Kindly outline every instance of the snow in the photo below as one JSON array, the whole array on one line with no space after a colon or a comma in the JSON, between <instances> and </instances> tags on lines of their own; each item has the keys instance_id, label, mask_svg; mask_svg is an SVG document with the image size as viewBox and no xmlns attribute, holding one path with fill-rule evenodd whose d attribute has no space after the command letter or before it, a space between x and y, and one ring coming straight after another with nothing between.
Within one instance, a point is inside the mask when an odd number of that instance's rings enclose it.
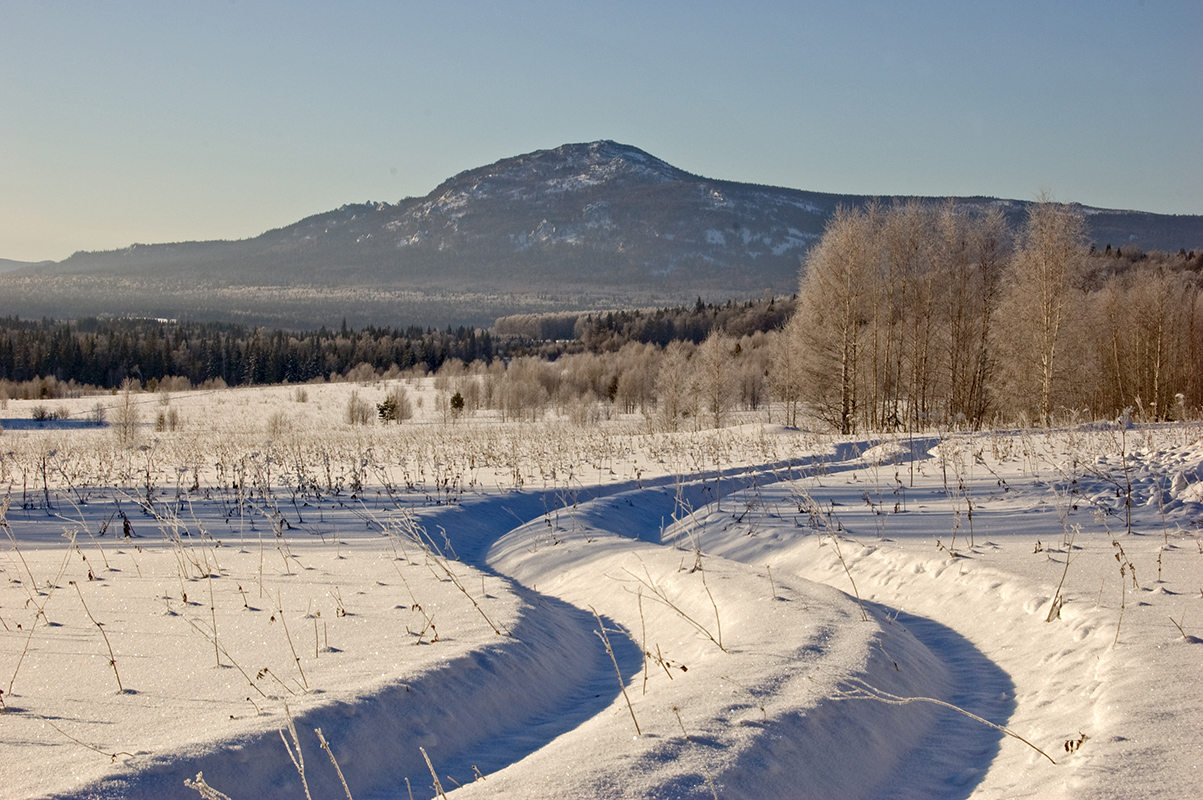
<instances>
[{"instance_id":1,"label":"snow","mask_svg":"<svg viewBox=\"0 0 1203 800\"><path fill-rule=\"evenodd\" d=\"M793 228L789 228L782 242L773 246L772 251L774 255L780 256L792 249L808 246L812 242L818 238L816 235L803 233Z\"/></svg>"},{"instance_id":2,"label":"snow","mask_svg":"<svg viewBox=\"0 0 1203 800\"><path fill-rule=\"evenodd\" d=\"M709 202L711 210L729 209L734 208L734 203L724 195L720 190L712 188L708 189L701 187L705 193L705 199Z\"/></svg>"},{"instance_id":3,"label":"snow","mask_svg":"<svg viewBox=\"0 0 1203 800\"><path fill-rule=\"evenodd\" d=\"M0 438L0 476L9 498L0 595L1 797L192 797L195 773L232 798L305 796L280 734L292 716L313 797L344 797L338 775L313 730L320 727L356 800L437 796L424 753L449 797L1187 797L1197 792L1203 749L1203 429L1195 424L865 438L824 436L766 423L763 411L728 430L661 434L632 418L581 429L556 419L504 424L487 416L443 424L433 380L410 384L419 419L399 426L348 427L339 420L351 389L371 400L389 386L312 385L303 404L292 387L177 393L169 401L186 424L178 432L142 430L142 449L121 450L111 430L82 424L96 398L59 401L73 414L60 428L24 425L34 401L9 401ZM162 402L147 394L139 406L148 420Z\"/></svg>"}]
</instances>

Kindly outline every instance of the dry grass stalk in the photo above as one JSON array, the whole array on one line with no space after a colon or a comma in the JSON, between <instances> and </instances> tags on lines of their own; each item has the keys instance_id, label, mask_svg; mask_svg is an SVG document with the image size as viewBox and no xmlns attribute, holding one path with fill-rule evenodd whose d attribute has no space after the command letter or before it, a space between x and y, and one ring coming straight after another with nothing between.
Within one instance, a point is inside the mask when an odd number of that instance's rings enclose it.
<instances>
[{"instance_id":1,"label":"dry grass stalk","mask_svg":"<svg viewBox=\"0 0 1203 800\"><path fill-rule=\"evenodd\" d=\"M301 660L289 633L286 624L285 615L282 606L282 593L278 592L277 597L277 614L280 620L286 639L289 644L305 690L309 690L306 677L301 664Z\"/></svg>"},{"instance_id":2,"label":"dry grass stalk","mask_svg":"<svg viewBox=\"0 0 1203 800\"><path fill-rule=\"evenodd\" d=\"M249 675L228 652L223 646L218 645L215 634L212 637L215 645L219 650L242 675L247 680L249 685L257 691L263 697L267 700L268 696L255 683ZM184 616L183 619L199 633L207 638L210 638L210 633L206 631L194 621Z\"/></svg>"},{"instance_id":3,"label":"dry grass stalk","mask_svg":"<svg viewBox=\"0 0 1203 800\"><path fill-rule=\"evenodd\" d=\"M682 618L710 640L722 651L727 652L720 639L711 633L706 627L691 617L667 596L667 592L653 581L645 564L644 568L646 580L624 568L624 571L652 593L656 599L673 610ZM716 621L718 615L717 609L715 605ZM703 582L705 586L705 577L703 573ZM705 589L709 595L708 585ZM712 604L714 602L711 595Z\"/></svg>"},{"instance_id":4,"label":"dry grass stalk","mask_svg":"<svg viewBox=\"0 0 1203 800\"><path fill-rule=\"evenodd\" d=\"M623 680L622 675L606 631L606 628L597 610L590 606L590 609L594 614L598 622L599 628L595 633L599 636L603 643L606 651L610 657L614 666L622 694L628 706L629 711L636 729L638 737L642 735L633 707L625 689L625 684Z\"/></svg>"},{"instance_id":5,"label":"dry grass stalk","mask_svg":"<svg viewBox=\"0 0 1203 800\"><path fill-rule=\"evenodd\" d=\"M126 756L130 758L134 758L135 754L125 751L109 752L89 744L65 732L51 721L44 717L39 718L63 736L81 746L110 758L111 762L115 763L119 757Z\"/></svg>"},{"instance_id":6,"label":"dry grass stalk","mask_svg":"<svg viewBox=\"0 0 1203 800\"><path fill-rule=\"evenodd\" d=\"M1073 550L1073 543L1080 526L1074 525L1067 539L1066 548L1065 563L1062 576L1055 592L1054 598L1045 621L1050 622L1055 618L1059 618L1061 609L1064 603L1064 598L1061 593L1067 574Z\"/></svg>"},{"instance_id":7,"label":"dry grass stalk","mask_svg":"<svg viewBox=\"0 0 1203 800\"><path fill-rule=\"evenodd\" d=\"M194 780L184 779L184 785L198 792L204 800L232 800L229 796L217 790L210 786L204 781L202 772L198 772Z\"/></svg>"},{"instance_id":8,"label":"dry grass stalk","mask_svg":"<svg viewBox=\"0 0 1203 800\"><path fill-rule=\"evenodd\" d=\"M1023 737L1007 728L998 725L953 704L933 698L923 697L901 697L873 687L859 679L848 679L851 689L837 691L830 696L834 699L869 699L893 705L902 705L918 702L930 703L953 710L999 731L1022 742L1043 756L1055 765L1057 762L1041 749Z\"/></svg>"},{"instance_id":9,"label":"dry grass stalk","mask_svg":"<svg viewBox=\"0 0 1203 800\"><path fill-rule=\"evenodd\" d=\"M431 761L424 748L420 746L419 749L425 761L432 776L433 781L433 785L439 796L446 800L446 795L442 787Z\"/></svg>"},{"instance_id":10,"label":"dry grass stalk","mask_svg":"<svg viewBox=\"0 0 1203 800\"><path fill-rule=\"evenodd\" d=\"M715 613L716 621L717 643L721 651L726 649L722 645L721 622L719 617L719 613L716 602L711 591L708 586L705 570L698 570L701 572L703 585L706 592L712 604Z\"/></svg>"},{"instance_id":11,"label":"dry grass stalk","mask_svg":"<svg viewBox=\"0 0 1203 800\"><path fill-rule=\"evenodd\" d=\"M284 735L284 729L279 729L279 734L294 765L297 770L301 780L306 800L312 800L307 782L302 751L293 718L287 704L285 704L285 711L288 731L291 738L291 743Z\"/></svg>"},{"instance_id":12,"label":"dry grass stalk","mask_svg":"<svg viewBox=\"0 0 1203 800\"><path fill-rule=\"evenodd\" d=\"M352 796L340 767L333 753L332 749L325 738L320 728L315 728L315 732L319 740L321 748L326 751L337 773L347 798L347 800L353 800Z\"/></svg>"},{"instance_id":13,"label":"dry grass stalk","mask_svg":"<svg viewBox=\"0 0 1203 800\"><path fill-rule=\"evenodd\" d=\"M76 588L86 614L91 621L98 629L101 633L104 640L110 656L109 662L114 671L118 685L120 693L124 693L124 690L117 667L114 653L112 649L111 644L103 627L92 615L85 602L81 591L77 583L73 580L68 583Z\"/></svg>"}]
</instances>

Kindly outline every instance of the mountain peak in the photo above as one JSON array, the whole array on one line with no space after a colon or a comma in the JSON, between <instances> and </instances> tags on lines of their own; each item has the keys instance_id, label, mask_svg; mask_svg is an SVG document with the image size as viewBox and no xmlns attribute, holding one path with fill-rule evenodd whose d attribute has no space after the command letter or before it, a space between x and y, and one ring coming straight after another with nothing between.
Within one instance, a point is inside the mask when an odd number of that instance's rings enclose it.
<instances>
[{"instance_id":1,"label":"mountain peak","mask_svg":"<svg viewBox=\"0 0 1203 800\"><path fill-rule=\"evenodd\" d=\"M425 198L437 205L457 206L469 200L500 199L527 201L542 195L554 195L588 189L603 185L660 184L694 177L635 147L607 140L585 143L566 144L555 148L503 159L492 164L462 172L444 182Z\"/></svg>"},{"instance_id":2,"label":"mountain peak","mask_svg":"<svg viewBox=\"0 0 1203 800\"><path fill-rule=\"evenodd\" d=\"M601 173L625 173L659 177L665 180L681 179L694 177L636 147L609 140L599 140L587 143L566 144L552 150L539 152L531 155L545 155L561 160L564 166L580 166Z\"/></svg>"}]
</instances>

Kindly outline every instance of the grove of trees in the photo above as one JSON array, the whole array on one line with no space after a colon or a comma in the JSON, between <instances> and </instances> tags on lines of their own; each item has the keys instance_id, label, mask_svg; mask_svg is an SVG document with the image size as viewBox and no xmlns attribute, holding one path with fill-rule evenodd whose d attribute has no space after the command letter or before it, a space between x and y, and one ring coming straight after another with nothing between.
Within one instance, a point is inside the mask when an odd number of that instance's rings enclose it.
<instances>
[{"instance_id":1,"label":"grove of trees","mask_svg":"<svg viewBox=\"0 0 1203 800\"><path fill-rule=\"evenodd\" d=\"M1079 210L1043 199L1032 207L1024 228L1012 236L997 211L972 216L944 207L914 203L839 210L808 258L801 284L796 315L787 330L788 344L779 350L779 368L800 373L797 392L824 420L839 431L913 429L935 424L977 428L994 419L1050 424L1059 419L1113 417L1129 406L1151 420L1173 418L1203 405L1203 292L1193 256L1163 257L1115 269L1120 260L1090 252Z\"/></svg>"}]
</instances>

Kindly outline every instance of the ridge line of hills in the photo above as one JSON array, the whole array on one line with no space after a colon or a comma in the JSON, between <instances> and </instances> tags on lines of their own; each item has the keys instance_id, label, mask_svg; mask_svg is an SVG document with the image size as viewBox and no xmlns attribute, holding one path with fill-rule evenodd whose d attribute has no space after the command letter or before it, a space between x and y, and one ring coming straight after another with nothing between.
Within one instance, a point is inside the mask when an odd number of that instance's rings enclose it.
<instances>
[{"instance_id":1,"label":"ridge line of hills","mask_svg":"<svg viewBox=\"0 0 1203 800\"><path fill-rule=\"evenodd\" d=\"M239 322L291 328L336 324L343 317L353 324L485 324L507 314L654 306L793 293L802 259L838 205L859 206L874 199L705 178L684 171L634 147L605 140L531 152L458 173L424 196L387 203L350 204L247 239L151 244L99 252L77 252L64 261L27 265L0 260L0 313L66 318L104 314ZM1203 246L1203 217L1082 207L1095 245L1174 251ZM983 197L950 198L968 214L1000 207L1014 229L1022 221L1030 202Z\"/></svg>"}]
</instances>

